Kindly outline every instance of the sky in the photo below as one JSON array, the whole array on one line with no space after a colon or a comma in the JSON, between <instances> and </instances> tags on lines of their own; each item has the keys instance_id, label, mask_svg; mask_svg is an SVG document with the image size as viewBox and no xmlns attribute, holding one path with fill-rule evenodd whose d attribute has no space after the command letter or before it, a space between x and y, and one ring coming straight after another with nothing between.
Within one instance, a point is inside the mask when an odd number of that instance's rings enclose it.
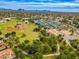
<instances>
[{"instance_id":1,"label":"sky","mask_svg":"<svg viewBox=\"0 0 79 59\"><path fill-rule=\"evenodd\" d=\"M47 10L52 11L65 12L79 12L79 0L0 0L0 8L3 8L12 9L16 10L22 8L20 9L31 10Z\"/></svg>"}]
</instances>

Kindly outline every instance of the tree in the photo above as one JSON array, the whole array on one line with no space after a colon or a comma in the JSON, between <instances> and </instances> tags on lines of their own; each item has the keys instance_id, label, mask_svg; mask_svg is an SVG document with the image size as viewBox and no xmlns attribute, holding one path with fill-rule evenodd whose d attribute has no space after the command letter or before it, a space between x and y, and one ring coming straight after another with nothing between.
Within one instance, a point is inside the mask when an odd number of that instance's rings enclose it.
<instances>
[{"instance_id":1,"label":"tree","mask_svg":"<svg viewBox=\"0 0 79 59\"><path fill-rule=\"evenodd\" d=\"M47 43L48 42L48 38L47 38L44 36L38 36L40 37L40 41L44 43Z\"/></svg>"},{"instance_id":2,"label":"tree","mask_svg":"<svg viewBox=\"0 0 79 59\"><path fill-rule=\"evenodd\" d=\"M70 31L72 36L74 34L74 30L72 29Z\"/></svg>"},{"instance_id":3,"label":"tree","mask_svg":"<svg viewBox=\"0 0 79 59\"><path fill-rule=\"evenodd\" d=\"M56 42L57 38L57 37L53 35L48 38L48 42L49 46L53 47L52 46L52 45L57 44L57 40Z\"/></svg>"},{"instance_id":4,"label":"tree","mask_svg":"<svg viewBox=\"0 0 79 59\"><path fill-rule=\"evenodd\" d=\"M23 51L21 51L17 48L15 48L13 49L17 59L20 59L18 58L22 59L26 56L21 52Z\"/></svg>"},{"instance_id":5,"label":"tree","mask_svg":"<svg viewBox=\"0 0 79 59\"><path fill-rule=\"evenodd\" d=\"M26 36L27 35L23 33L21 37L22 37L22 38Z\"/></svg>"},{"instance_id":6,"label":"tree","mask_svg":"<svg viewBox=\"0 0 79 59\"><path fill-rule=\"evenodd\" d=\"M41 31L40 30L40 28L36 28L32 31L37 32Z\"/></svg>"},{"instance_id":7,"label":"tree","mask_svg":"<svg viewBox=\"0 0 79 59\"><path fill-rule=\"evenodd\" d=\"M4 35L6 36L4 37L8 37L12 34L8 33Z\"/></svg>"},{"instance_id":8,"label":"tree","mask_svg":"<svg viewBox=\"0 0 79 59\"><path fill-rule=\"evenodd\" d=\"M24 43L27 44L31 41L28 40L25 40Z\"/></svg>"},{"instance_id":9,"label":"tree","mask_svg":"<svg viewBox=\"0 0 79 59\"><path fill-rule=\"evenodd\" d=\"M35 55L35 59L42 59L43 58L43 54L40 52L36 52Z\"/></svg>"},{"instance_id":10,"label":"tree","mask_svg":"<svg viewBox=\"0 0 79 59\"><path fill-rule=\"evenodd\" d=\"M17 20L22 20L22 18L20 17L16 17Z\"/></svg>"},{"instance_id":11,"label":"tree","mask_svg":"<svg viewBox=\"0 0 79 59\"><path fill-rule=\"evenodd\" d=\"M46 30L42 30L40 31L43 36L48 36L48 32L47 34Z\"/></svg>"},{"instance_id":12,"label":"tree","mask_svg":"<svg viewBox=\"0 0 79 59\"><path fill-rule=\"evenodd\" d=\"M22 19L22 18L18 16L19 17L16 17L17 22L21 21Z\"/></svg>"},{"instance_id":13,"label":"tree","mask_svg":"<svg viewBox=\"0 0 79 59\"><path fill-rule=\"evenodd\" d=\"M70 52L70 47L63 46L62 48L64 49L60 50L61 51L60 54L57 59L76 59L76 56L75 51L71 50Z\"/></svg>"},{"instance_id":14,"label":"tree","mask_svg":"<svg viewBox=\"0 0 79 59\"><path fill-rule=\"evenodd\" d=\"M58 38L57 41L60 42L63 40L63 36L60 34L56 37Z\"/></svg>"},{"instance_id":15,"label":"tree","mask_svg":"<svg viewBox=\"0 0 79 59\"><path fill-rule=\"evenodd\" d=\"M19 38L20 37L17 37L14 39L15 43L15 44L19 44L20 43Z\"/></svg>"},{"instance_id":16,"label":"tree","mask_svg":"<svg viewBox=\"0 0 79 59\"><path fill-rule=\"evenodd\" d=\"M1 30L0 32L0 36L2 34Z\"/></svg>"},{"instance_id":17,"label":"tree","mask_svg":"<svg viewBox=\"0 0 79 59\"><path fill-rule=\"evenodd\" d=\"M35 48L35 51L39 52L43 52L43 47L44 49L43 44L41 41L37 40L36 39L33 43L33 47Z\"/></svg>"},{"instance_id":18,"label":"tree","mask_svg":"<svg viewBox=\"0 0 79 59\"><path fill-rule=\"evenodd\" d=\"M11 34L12 36L16 36L16 32L12 32Z\"/></svg>"},{"instance_id":19,"label":"tree","mask_svg":"<svg viewBox=\"0 0 79 59\"><path fill-rule=\"evenodd\" d=\"M52 52L52 48L48 45L46 45L45 44L43 53L48 53Z\"/></svg>"},{"instance_id":20,"label":"tree","mask_svg":"<svg viewBox=\"0 0 79 59\"><path fill-rule=\"evenodd\" d=\"M0 40L4 39L2 38L4 37L0 37Z\"/></svg>"}]
</instances>

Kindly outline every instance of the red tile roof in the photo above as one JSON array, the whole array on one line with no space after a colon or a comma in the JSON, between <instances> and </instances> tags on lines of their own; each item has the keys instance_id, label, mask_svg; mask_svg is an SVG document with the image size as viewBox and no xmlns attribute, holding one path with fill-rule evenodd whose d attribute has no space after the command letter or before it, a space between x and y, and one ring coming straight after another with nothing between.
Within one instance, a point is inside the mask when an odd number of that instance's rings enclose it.
<instances>
[{"instance_id":1,"label":"red tile roof","mask_svg":"<svg viewBox=\"0 0 79 59\"><path fill-rule=\"evenodd\" d=\"M10 58L14 58L14 54L12 50L12 49L9 48L4 45L5 44L0 43L0 59L6 59L6 57Z\"/></svg>"}]
</instances>

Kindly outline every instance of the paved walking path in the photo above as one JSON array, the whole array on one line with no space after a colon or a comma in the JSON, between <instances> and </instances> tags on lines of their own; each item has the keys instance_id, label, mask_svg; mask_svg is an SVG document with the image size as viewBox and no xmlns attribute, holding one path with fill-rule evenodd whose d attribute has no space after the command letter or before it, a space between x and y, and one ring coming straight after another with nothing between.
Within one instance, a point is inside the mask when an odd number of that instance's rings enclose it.
<instances>
[{"instance_id":1,"label":"paved walking path","mask_svg":"<svg viewBox=\"0 0 79 59\"><path fill-rule=\"evenodd\" d=\"M61 55L60 54L60 46L61 45L57 44L57 52L55 53L44 55L42 56L44 57L55 56Z\"/></svg>"},{"instance_id":2,"label":"paved walking path","mask_svg":"<svg viewBox=\"0 0 79 59\"><path fill-rule=\"evenodd\" d=\"M70 40L65 40L66 43L75 51L77 50L73 47L72 46L69 41Z\"/></svg>"}]
</instances>

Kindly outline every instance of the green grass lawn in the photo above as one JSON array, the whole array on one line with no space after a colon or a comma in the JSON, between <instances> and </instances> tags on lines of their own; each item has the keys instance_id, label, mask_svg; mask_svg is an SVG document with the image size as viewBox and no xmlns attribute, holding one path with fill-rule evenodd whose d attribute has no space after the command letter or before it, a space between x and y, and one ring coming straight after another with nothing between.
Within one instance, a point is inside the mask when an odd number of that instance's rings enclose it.
<instances>
[{"instance_id":1,"label":"green grass lawn","mask_svg":"<svg viewBox=\"0 0 79 59\"><path fill-rule=\"evenodd\" d=\"M32 41L37 39L39 35L39 32L34 32L33 29L37 27L36 25L32 23L26 24L24 25L24 29L20 29L12 28L17 24L17 20L12 20L4 23L0 23L0 30L2 33L2 35L0 35L1 36L3 36L7 33L9 33L15 31L16 32L16 36L20 38L19 39L20 43L21 43L26 40L29 40L32 44ZM45 59L54 59L54 57L45 57L47 58L42 58ZM24 59L31 59L31 57L27 56L26 55ZM25 34L25 37L22 37L23 34ZM11 28L10 29L10 27L11 27Z\"/></svg>"},{"instance_id":2,"label":"green grass lawn","mask_svg":"<svg viewBox=\"0 0 79 59\"><path fill-rule=\"evenodd\" d=\"M26 24L26 28L22 30L18 30L17 35L18 36L20 37L20 40L22 42L25 40L29 40L31 43L34 39L35 41L38 37L39 33L35 32L33 32L33 29L37 27L35 24ZM25 37L21 37L24 33L25 34L27 35Z\"/></svg>"},{"instance_id":3,"label":"green grass lawn","mask_svg":"<svg viewBox=\"0 0 79 59\"><path fill-rule=\"evenodd\" d=\"M55 57L53 56L49 56L51 57L45 57L42 59L55 59Z\"/></svg>"},{"instance_id":4,"label":"green grass lawn","mask_svg":"<svg viewBox=\"0 0 79 59\"><path fill-rule=\"evenodd\" d=\"M51 56L49 57L42 58L45 59L55 59L55 57ZM33 59L31 57L27 56L23 59Z\"/></svg>"},{"instance_id":5,"label":"green grass lawn","mask_svg":"<svg viewBox=\"0 0 79 59\"><path fill-rule=\"evenodd\" d=\"M0 30L2 33L1 37L2 36L3 36L7 33L14 31L16 32L16 36L19 37L20 42L23 42L25 40L29 40L31 43L32 41L37 39L39 34L38 32L33 32L33 29L37 27L36 25L32 23L26 24L23 25L25 26L21 29L12 28L17 24L17 20L11 20L13 21L9 21L4 23L0 23ZM21 37L24 33L25 35L25 37Z\"/></svg>"},{"instance_id":6,"label":"green grass lawn","mask_svg":"<svg viewBox=\"0 0 79 59\"><path fill-rule=\"evenodd\" d=\"M13 21L1 22L0 23L0 29L3 29L7 27L16 25L17 21L15 20L11 20Z\"/></svg>"},{"instance_id":7,"label":"green grass lawn","mask_svg":"<svg viewBox=\"0 0 79 59\"><path fill-rule=\"evenodd\" d=\"M33 59L31 57L27 56L26 55L24 59Z\"/></svg>"}]
</instances>

